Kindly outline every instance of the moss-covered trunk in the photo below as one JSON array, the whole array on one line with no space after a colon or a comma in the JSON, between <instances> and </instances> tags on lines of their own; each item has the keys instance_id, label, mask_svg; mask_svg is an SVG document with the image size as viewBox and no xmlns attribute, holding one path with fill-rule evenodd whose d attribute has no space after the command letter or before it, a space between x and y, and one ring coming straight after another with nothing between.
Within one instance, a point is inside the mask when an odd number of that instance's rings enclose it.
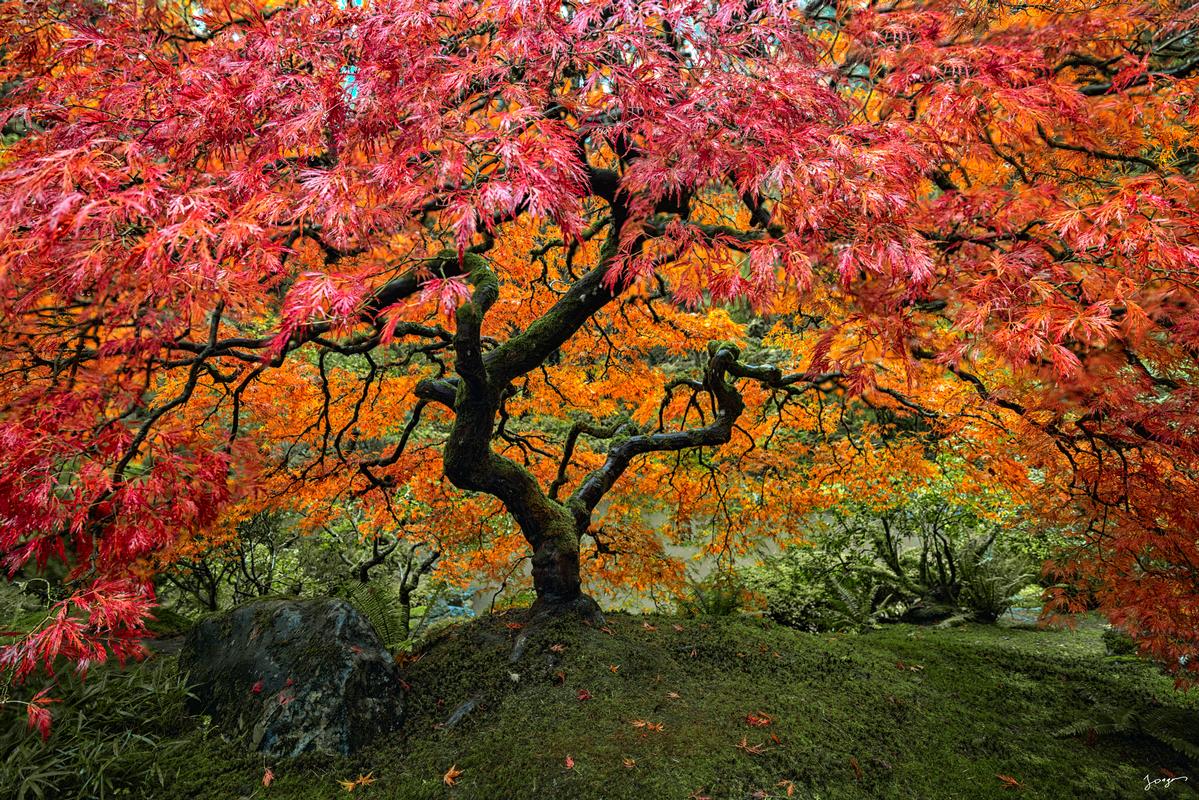
<instances>
[{"instance_id":1,"label":"moss-covered trunk","mask_svg":"<svg viewBox=\"0 0 1199 800\"><path fill-rule=\"evenodd\" d=\"M543 531L525 532L533 548L532 575L539 604L554 605L571 603L581 595L581 586L579 562L579 541L572 521L554 521Z\"/></svg>"},{"instance_id":2,"label":"moss-covered trunk","mask_svg":"<svg viewBox=\"0 0 1199 800\"><path fill-rule=\"evenodd\" d=\"M573 520L567 515L565 520L559 520L539 536L530 540L533 550L532 575L537 598L533 607L534 615L573 614L595 624L603 624L603 617L597 602L582 592L580 575L579 536Z\"/></svg>"}]
</instances>

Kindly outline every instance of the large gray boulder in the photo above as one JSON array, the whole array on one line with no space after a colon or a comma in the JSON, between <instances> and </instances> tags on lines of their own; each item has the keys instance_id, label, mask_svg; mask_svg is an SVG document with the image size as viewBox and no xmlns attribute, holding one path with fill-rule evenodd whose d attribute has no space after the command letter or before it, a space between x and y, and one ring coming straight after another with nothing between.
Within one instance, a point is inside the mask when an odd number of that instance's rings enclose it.
<instances>
[{"instance_id":1,"label":"large gray boulder","mask_svg":"<svg viewBox=\"0 0 1199 800\"><path fill-rule=\"evenodd\" d=\"M229 611L205 617L189 631L180 654L180 664L194 686L193 711L210 715L228 734L245 737L253 748L273 756L294 756L310 751L344 755L399 726L403 700L394 662L368 621L348 603L339 599L292 600L271 599L251 602Z\"/></svg>"}]
</instances>

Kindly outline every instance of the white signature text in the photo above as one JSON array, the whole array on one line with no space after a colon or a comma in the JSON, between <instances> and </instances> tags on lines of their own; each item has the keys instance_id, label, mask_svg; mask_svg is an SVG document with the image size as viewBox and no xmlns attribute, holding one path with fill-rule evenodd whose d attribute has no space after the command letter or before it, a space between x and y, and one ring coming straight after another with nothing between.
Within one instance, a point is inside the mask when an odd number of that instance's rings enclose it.
<instances>
[{"instance_id":1,"label":"white signature text","mask_svg":"<svg viewBox=\"0 0 1199 800\"><path fill-rule=\"evenodd\" d=\"M1188 777L1184 776L1155 778L1151 778L1147 773L1145 776L1145 791L1149 791L1158 788L1169 788L1174 782L1181 781L1188 781Z\"/></svg>"}]
</instances>

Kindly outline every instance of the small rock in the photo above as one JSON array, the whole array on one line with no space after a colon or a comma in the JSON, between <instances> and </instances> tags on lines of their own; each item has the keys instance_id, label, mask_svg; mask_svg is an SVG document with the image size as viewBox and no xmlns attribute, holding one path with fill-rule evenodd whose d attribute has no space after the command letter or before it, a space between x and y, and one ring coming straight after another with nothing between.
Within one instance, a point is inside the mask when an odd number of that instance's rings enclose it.
<instances>
[{"instance_id":1,"label":"small rock","mask_svg":"<svg viewBox=\"0 0 1199 800\"><path fill-rule=\"evenodd\" d=\"M477 707L479 702L479 697L475 696L462 703L451 715L442 726L446 728L453 728Z\"/></svg>"},{"instance_id":2,"label":"small rock","mask_svg":"<svg viewBox=\"0 0 1199 800\"><path fill-rule=\"evenodd\" d=\"M932 625L943 621L958 613L957 609L952 606L938 603L922 603L914 606L905 612L900 618L902 622L919 625Z\"/></svg>"}]
</instances>

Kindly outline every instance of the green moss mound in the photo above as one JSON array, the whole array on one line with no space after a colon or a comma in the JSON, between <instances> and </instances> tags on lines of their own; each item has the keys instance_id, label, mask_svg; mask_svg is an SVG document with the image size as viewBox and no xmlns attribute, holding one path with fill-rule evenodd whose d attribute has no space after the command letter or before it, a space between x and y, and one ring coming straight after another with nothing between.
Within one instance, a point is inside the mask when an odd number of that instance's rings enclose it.
<instances>
[{"instance_id":1,"label":"green moss mound","mask_svg":"<svg viewBox=\"0 0 1199 800\"><path fill-rule=\"evenodd\" d=\"M807 798L811 800L910 798L1125 798L1146 796L1145 776L1189 775L1190 780L1150 791L1175 797L1199 796L1199 766L1152 737L1133 733L1062 735L1098 705L1129 708L1169 707L1196 714L1196 696L1181 694L1149 664L1105 658L1099 629L1052 631L969 625L944 630L899 625L862 635L811 635L744 617L696 619L612 615L604 630L565 620L528 632L513 612L453 628L425 648L403 674L409 690L404 731L351 758L268 762L208 736L159 760L170 794L151 786L133 795L210 798L444 798L621 800L625 798ZM369 775L350 795L337 782ZM514 643L526 634L522 657L511 663ZM453 787L442 780L452 766L461 771ZM275 776L269 788L261 784L268 765Z\"/></svg>"}]
</instances>

